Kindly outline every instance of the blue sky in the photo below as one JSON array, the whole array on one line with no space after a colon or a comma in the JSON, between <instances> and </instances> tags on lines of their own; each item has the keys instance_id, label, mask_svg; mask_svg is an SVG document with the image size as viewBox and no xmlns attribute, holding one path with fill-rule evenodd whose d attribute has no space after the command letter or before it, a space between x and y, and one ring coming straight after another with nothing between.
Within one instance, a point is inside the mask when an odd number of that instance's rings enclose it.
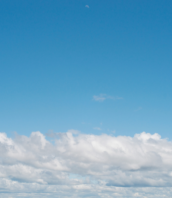
<instances>
[{"instance_id":1,"label":"blue sky","mask_svg":"<svg viewBox=\"0 0 172 198\"><path fill-rule=\"evenodd\" d=\"M29 136L32 131L40 131L44 134L51 130L55 132L65 132L70 129L78 130L86 134L103 134L101 133L132 136L143 131L153 134L157 132L164 138L172 139L172 124L171 120L172 100L172 94L171 87L172 83L171 72L172 58L171 54L172 38L172 2L168 0L161 1L157 0L145 1L131 0L116 0L112 1L94 0L58 0L25 0L5 0L0 2L0 93L0 132L6 132L10 137L15 130L17 133ZM94 101L94 96L107 98L103 101Z\"/></svg>"},{"instance_id":2,"label":"blue sky","mask_svg":"<svg viewBox=\"0 0 172 198\"><path fill-rule=\"evenodd\" d=\"M92 198L119 198L130 197L167 198L172 197L172 124L171 120L172 104L172 54L172 1L167 0L52 0L0 0L0 197L7 198L16 198L20 197L33 198L58 198L64 198L68 197L75 198L87 197Z\"/></svg>"}]
</instances>

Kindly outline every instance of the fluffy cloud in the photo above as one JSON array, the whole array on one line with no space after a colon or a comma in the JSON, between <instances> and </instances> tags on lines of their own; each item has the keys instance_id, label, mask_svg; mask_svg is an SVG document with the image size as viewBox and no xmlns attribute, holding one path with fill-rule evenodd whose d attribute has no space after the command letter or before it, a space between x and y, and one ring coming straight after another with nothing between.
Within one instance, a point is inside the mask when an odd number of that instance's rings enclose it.
<instances>
[{"instance_id":1,"label":"fluffy cloud","mask_svg":"<svg viewBox=\"0 0 172 198\"><path fill-rule=\"evenodd\" d=\"M49 142L46 137L39 132L33 132L30 137L22 136L17 135L14 139L8 138L5 133L0 133L0 193L5 193L3 197L6 197L8 193L12 193L9 197L23 196L22 193L26 193L24 197L50 197L56 197L57 193L62 197L68 197L71 192L74 196L72 197L122 197L126 196L137 197L153 197L161 188L161 193L155 197L168 197L171 192L172 180L172 142L162 138L157 134L152 135L144 132L133 137L120 136L116 137L103 134L98 136L96 135L80 134L72 130L65 133L52 133ZM42 196L40 193L44 193Z\"/></svg>"}]
</instances>

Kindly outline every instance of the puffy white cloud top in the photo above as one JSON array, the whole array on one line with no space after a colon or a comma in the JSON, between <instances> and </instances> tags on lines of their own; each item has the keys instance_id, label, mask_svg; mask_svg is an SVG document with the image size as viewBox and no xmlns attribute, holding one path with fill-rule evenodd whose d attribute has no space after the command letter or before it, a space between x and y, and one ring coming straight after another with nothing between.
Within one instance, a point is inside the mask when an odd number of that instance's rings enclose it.
<instances>
[{"instance_id":1,"label":"puffy white cloud top","mask_svg":"<svg viewBox=\"0 0 172 198\"><path fill-rule=\"evenodd\" d=\"M22 136L18 135L12 139L7 137L5 133L0 133L0 191L4 198L10 193L15 193L10 195L13 197L22 196L16 193L26 193L23 197L53 197L51 193L57 193L62 197L91 197L141 197L154 197L157 189L161 189L159 193L155 197L167 197L171 194L172 178L172 142L165 139L161 139L160 135L145 133L137 134L133 137L121 136L116 137L104 134L99 136L95 135L81 134L73 130L64 133L53 133L48 135L52 138L47 138L39 132L33 132L30 137ZM36 193L29 196L27 193Z\"/></svg>"}]
</instances>

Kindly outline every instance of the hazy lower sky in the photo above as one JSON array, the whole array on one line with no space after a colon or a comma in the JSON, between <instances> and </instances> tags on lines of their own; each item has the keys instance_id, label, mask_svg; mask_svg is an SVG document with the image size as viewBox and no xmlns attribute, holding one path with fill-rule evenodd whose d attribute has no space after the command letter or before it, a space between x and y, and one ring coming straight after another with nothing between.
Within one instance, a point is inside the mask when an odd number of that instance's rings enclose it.
<instances>
[{"instance_id":1,"label":"hazy lower sky","mask_svg":"<svg viewBox=\"0 0 172 198\"><path fill-rule=\"evenodd\" d=\"M128 157L116 164L108 160L108 171L102 176L95 176L93 166L87 167L91 172L85 173L94 179L91 184L97 184L98 181L105 182L101 185L128 186L132 187L139 186L171 186L164 178L164 182L154 183L150 178L158 178L157 174L153 172L149 179L141 172L134 176L134 180L125 183L127 175L126 170L145 169L151 166L148 159L155 159L155 162L160 163L161 171L165 170L170 174L171 169L167 168L171 162L169 152L167 157L159 151L167 145L171 153L172 125L172 0L14 0L0 0L0 132L4 132L1 136L3 144L11 145L16 144L16 148L31 149L23 147L23 141L31 141L34 133L36 138L35 146L41 140L38 156L42 156L41 145L52 144L51 148L46 152L51 153L57 135L68 134L82 145L83 141L88 138L85 149L78 147L72 151L72 160L84 163L82 157L75 159L75 152L81 149L91 155L88 148L94 138L97 153L103 148L117 159L112 146L108 146L118 143L119 149L130 150L126 145L132 144L132 154L134 162L143 153L137 154L134 151L138 143L135 139L142 142L149 152L155 152L142 159L144 163L138 162L130 167ZM80 176L86 180L84 173L85 169L79 168L76 172L74 166L70 167L66 158L62 156L61 160L65 162L57 166L62 167L59 177L67 177L62 174L67 170L68 177L77 180ZM49 181L44 181L45 175L41 176L37 173L40 180L29 179L26 173L19 173L27 176L19 179L16 172L17 168L12 174L9 170L3 169L7 174L1 178L7 178L11 181L17 181L20 187L20 180L26 182L36 182L49 185ZM110 170L114 166L119 168L121 172L118 176L121 182L114 183ZM19 164L31 166L15 156L14 165ZM42 167L44 171L49 169L55 171L53 164ZM40 161L35 165L30 165L38 168L42 162L35 157L30 159ZM90 156L89 160L96 168L97 162ZM101 140L105 135L108 143L104 146ZM13 140L15 132L20 136L19 140ZM154 141L158 141L156 151L152 145ZM11 155L4 154L4 159L11 159ZM139 179L140 173L145 180L141 182ZM81 197L88 196L84 193L75 196ZM154 156L155 153L163 158L158 162L159 157ZM130 197L139 196L136 191ZM145 142L150 139L148 149ZM142 196L148 196L143 189ZM62 137L63 146L67 144ZM118 196L107 194L106 197ZM57 154L53 149L53 157ZM125 161L129 165L122 166ZM119 140L118 135L125 139ZM35 150L27 152L34 154ZM104 168L99 167L100 173ZM57 150L61 152L59 145ZM99 158L102 167L103 162ZM131 188L125 194L130 193ZM122 175L124 170L126 176ZM134 137L133 142L129 141ZM106 156L102 159L106 161ZM106 191L106 187L101 187ZM8 196L4 193L3 197Z\"/></svg>"}]
</instances>

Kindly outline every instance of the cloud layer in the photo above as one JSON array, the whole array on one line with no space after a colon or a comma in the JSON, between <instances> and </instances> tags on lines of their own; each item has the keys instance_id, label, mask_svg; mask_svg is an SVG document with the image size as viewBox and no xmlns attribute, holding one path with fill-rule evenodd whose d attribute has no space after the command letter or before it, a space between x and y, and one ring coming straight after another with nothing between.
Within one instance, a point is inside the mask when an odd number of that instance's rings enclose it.
<instances>
[{"instance_id":1,"label":"cloud layer","mask_svg":"<svg viewBox=\"0 0 172 198\"><path fill-rule=\"evenodd\" d=\"M6 193L4 197L10 192L16 194L10 197L16 197L18 193L43 193L47 198L51 193L51 197L56 196L52 193L61 193L61 197L69 197L68 193L73 192L76 197L124 197L128 195L139 197L150 196L157 189L161 189L164 194L159 195L168 197L171 192L172 180L172 142L162 138L157 134L153 134L145 133L137 134L133 137L120 136L116 137L107 135L96 135L80 134L73 130L63 133L53 133L49 136L53 137L48 141L46 137L39 132L33 132L30 137L22 136L17 135L14 139L8 138L5 133L0 133L0 193ZM31 197L41 197L41 194L36 194Z\"/></svg>"}]
</instances>

